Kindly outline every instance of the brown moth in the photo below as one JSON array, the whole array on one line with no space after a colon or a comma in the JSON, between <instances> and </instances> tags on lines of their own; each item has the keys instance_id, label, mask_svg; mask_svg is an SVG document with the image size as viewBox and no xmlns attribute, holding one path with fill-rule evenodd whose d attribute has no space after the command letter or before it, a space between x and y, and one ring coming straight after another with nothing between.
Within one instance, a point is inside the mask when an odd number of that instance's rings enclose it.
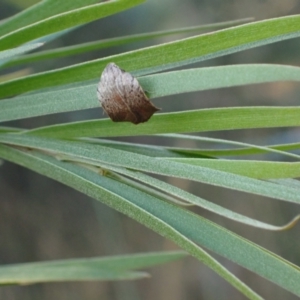
<instances>
[{"instance_id":1,"label":"brown moth","mask_svg":"<svg viewBox=\"0 0 300 300\"><path fill-rule=\"evenodd\" d=\"M115 122L129 121L135 124L145 122L159 109L152 104L145 94L137 79L130 74L121 69L115 63L109 63L104 70L101 76L97 91L97 95L102 107L109 117Z\"/></svg>"}]
</instances>

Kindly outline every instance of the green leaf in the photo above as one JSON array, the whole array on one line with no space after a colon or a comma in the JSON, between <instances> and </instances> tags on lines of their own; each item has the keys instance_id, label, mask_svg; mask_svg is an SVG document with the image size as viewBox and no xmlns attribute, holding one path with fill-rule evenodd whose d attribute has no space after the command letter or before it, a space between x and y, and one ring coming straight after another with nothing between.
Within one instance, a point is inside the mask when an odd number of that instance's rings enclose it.
<instances>
[{"instance_id":1,"label":"green leaf","mask_svg":"<svg viewBox=\"0 0 300 300\"><path fill-rule=\"evenodd\" d=\"M171 147L170 150L165 148L165 147L160 146L156 146L144 144L131 143L121 142L109 140L90 138L83 138L79 139L79 140L87 142L93 144L97 144L118 149L148 156L153 157L188 157L192 157L188 154L182 153L177 152L177 147L175 151L173 151ZM195 155L194 158L197 157L205 157L207 158L209 156L199 155ZM209 157L212 158L214 157Z\"/></svg>"},{"instance_id":2,"label":"green leaf","mask_svg":"<svg viewBox=\"0 0 300 300\"><path fill-rule=\"evenodd\" d=\"M50 34L83 24L105 17L130 8L143 2L146 0L116 0L82 7L59 14L53 16L30 25L26 26L0 37L0 49L6 49L11 48L46 35Z\"/></svg>"},{"instance_id":3,"label":"green leaf","mask_svg":"<svg viewBox=\"0 0 300 300\"><path fill-rule=\"evenodd\" d=\"M140 77L139 81L151 98L188 92L218 88L258 83L281 81L300 81L300 68L287 66L273 65L265 65L242 65L202 68L177 71ZM0 101L0 121L6 121L54 113L99 107L99 102L96 96L96 85L82 86L24 96L14 98Z\"/></svg>"},{"instance_id":4,"label":"green leaf","mask_svg":"<svg viewBox=\"0 0 300 300\"><path fill-rule=\"evenodd\" d=\"M10 133L15 132L20 132L20 130L16 128L12 127L5 126L1 126L0 129L0 133L5 133L12 132Z\"/></svg>"},{"instance_id":5,"label":"green leaf","mask_svg":"<svg viewBox=\"0 0 300 300\"><path fill-rule=\"evenodd\" d=\"M239 65L223 66L191 69L169 72L162 73L150 76L146 76L139 78L139 81L143 87L149 94L151 98L166 96L177 94L221 88L253 84L282 81L300 81L300 68L296 67L279 65L263 64L243 64Z\"/></svg>"},{"instance_id":6,"label":"green leaf","mask_svg":"<svg viewBox=\"0 0 300 300\"><path fill-rule=\"evenodd\" d=\"M290 188L300 189L300 182L298 180L292 179L274 179L269 181L274 182L280 184L284 186L288 186Z\"/></svg>"},{"instance_id":7,"label":"green leaf","mask_svg":"<svg viewBox=\"0 0 300 300\"><path fill-rule=\"evenodd\" d=\"M125 214L143 224L162 235L172 240L184 249L211 268L231 284L251 299L262 299L248 287L227 270L208 254L182 233L175 227L169 224L163 219L156 217L157 209L163 209L165 212L165 219L169 213L169 209L178 211L177 208L158 200L155 198L112 180L112 179L101 176L93 172L77 166L59 161L41 154L23 153L21 151L0 145L0 156L10 161L20 163L25 166L49 177L60 181L88 195ZM145 199L149 204L153 204L152 209L145 207ZM203 227L201 223L202 218L199 218L200 223L196 225ZM142 200L139 204L138 198ZM125 194L121 193L122 189ZM209 221L208 225L212 224ZM184 213L190 213L182 211Z\"/></svg>"},{"instance_id":8,"label":"green leaf","mask_svg":"<svg viewBox=\"0 0 300 300\"><path fill-rule=\"evenodd\" d=\"M184 155L188 155L193 156L191 155L224 156L229 156L246 155L250 155L263 154L267 152L268 152L267 148L280 151L281 152L283 151L296 150L300 149L300 144L298 143L288 143L290 144L285 144L271 145L265 146L265 150L261 148L256 147L252 147L233 149L200 149L196 150L192 149L186 149L172 148L172 150L170 148L166 148L170 151L173 151L176 153ZM299 155L290 153L288 154L291 155L299 157Z\"/></svg>"},{"instance_id":9,"label":"green leaf","mask_svg":"<svg viewBox=\"0 0 300 300\"><path fill-rule=\"evenodd\" d=\"M116 172L137 180L162 191L178 198L184 201L193 205L196 205L214 213L235 221L251 226L267 230L280 231L288 229L292 227L297 223L300 218L300 215L296 217L290 222L283 226L276 226L265 223L245 216L234 212L225 208L208 201L202 198L196 196L181 189L157 179L142 173L122 168L109 165L101 165L104 169ZM88 163L88 161L83 160L84 163ZM119 180L122 182L125 180ZM93 164L92 160L90 163ZM165 199L168 200L167 196Z\"/></svg>"},{"instance_id":10,"label":"green leaf","mask_svg":"<svg viewBox=\"0 0 300 300\"><path fill-rule=\"evenodd\" d=\"M98 0L78 0L66 1L58 3L56 0L44 0L24 10L0 23L0 37L13 31L24 27L28 25L45 19L58 14L82 7L88 5L95 4L99 2Z\"/></svg>"},{"instance_id":11,"label":"green leaf","mask_svg":"<svg viewBox=\"0 0 300 300\"><path fill-rule=\"evenodd\" d=\"M0 65L1 65L5 63L11 59L13 57L21 54L32 50L42 46L44 44L40 43L32 43L34 44L29 44L23 45L19 47L3 51L0 52Z\"/></svg>"},{"instance_id":12,"label":"green leaf","mask_svg":"<svg viewBox=\"0 0 300 300\"><path fill-rule=\"evenodd\" d=\"M164 139L167 138L185 139L189 140L213 143L218 144L217 148L218 147L226 145L242 146L245 148L233 149L192 149L182 148L166 147L165 151L173 152L176 154L184 156L184 155L192 157L201 156L215 156L219 157L221 156L240 155L244 154L245 155L253 154L268 153L268 152L278 154L289 157L300 159L300 155L290 153L285 151L290 150L300 149L300 144L295 143L282 145L262 146L241 142L232 141L223 139L219 139L206 137L202 137L190 135L174 134L162 134L156 136ZM174 154L172 157L176 157Z\"/></svg>"},{"instance_id":13,"label":"green leaf","mask_svg":"<svg viewBox=\"0 0 300 300\"><path fill-rule=\"evenodd\" d=\"M127 215L173 241L211 268L228 281L250 299L261 299L261 298L220 265L204 251L193 242L198 243L219 254L266 278L299 296L300 292L299 282L300 278L299 268L261 247L217 225L183 209L157 199L111 179L74 165L56 160L41 154L27 152L23 153L19 150L1 146L0 151L1 157L20 164L74 188L110 206Z\"/></svg>"},{"instance_id":14,"label":"green leaf","mask_svg":"<svg viewBox=\"0 0 300 300\"><path fill-rule=\"evenodd\" d=\"M61 154L82 159L86 159L93 162L95 166L101 166L101 163L157 174L198 181L209 184L265 196L296 203L300 203L300 195L299 191L286 188L272 183L215 170L198 166L193 166L162 159L158 159L98 145L94 145L77 142L70 142L34 136L17 134L0 134L0 142L27 148L39 149L47 152L51 151L57 155Z\"/></svg>"},{"instance_id":15,"label":"green leaf","mask_svg":"<svg viewBox=\"0 0 300 300\"><path fill-rule=\"evenodd\" d=\"M27 77L9 81L0 85L0 97L4 97L21 93L33 90L37 87L43 88L94 79L99 77L105 66L110 62L114 62L124 69L131 72L135 75L143 75L197 62L256 47L300 36L300 16L292 16L267 20L234 27L212 33L176 41L108 57L56 70L33 75ZM118 4L119 2L112 1L106 4ZM127 3L127 1L122 1L122 3ZM109 12L113 12L107 7Z\"/></svg>"},{"instance_id":16,"label":"green leaf","mask_svg":"<svg viewBox=\"0 0 300 300\"><path fill-rule=\"evenodd\" d=\"M196 166L200 166L214 169L240 175L247 176L254 178L263 179L295 178L300 177L300 162L279 162L265 161L243 160L225 160L217 159L219 160L205 159L183 158L167 158L170 160L177 162L185 163L190 164Z\"/></svg>"},{"instance_id":17,"label":"green leaf","mask_svg":"<svg viewBox=\"0 0 300 300\"><path fill-rule=\"evenodd\" d=\"M197 31L209 30L227 27L247 22L253 20L250 18L237 20L210 24L169 30L152 32L119 37L106 39L94 42L84 43L82 44L43 51L37 53L31 54L25 56L19 57L5 65L7 66L13 66L21 64L29 63L47 59L61 58L63 57L70 56L87 52L101 49L109 47L117 46L160 37L168 36L176 34L191 33Z\"/></svg>"},{"instance_id":18,"label":"green leaf","mask_svg":"<svg viewBox=\"0 0 300 300\"><path fill-rule=\"evenodd\" d=\"M30 134L61 138L90 137L136 136L143 135L167 133L173 133L200 132L222 130L281 127L300 126L300 107L240 107L207 109L160 114L156 114L147 122L137 126L129 123L117 123L113 122L109 119L93 120L62 124L47 126L27 131Z\"/></svg>"},{"instance_id":19,"label":"green leaf","mask_svg":"<svg viewBox=\"0 0 300 300\"><path fill-rule=\"evenodd\" d=\"M138 279L148 277L147 273L132 271L132 269L137 269L149 267L169 262L183 258L187 254L178 251L176 252L162 252L142 254L116 256L114 257L101 257L78 259L73 259L33 263L28 263L0 266L0 285L15 284L30 284L42 282L65 281L101 280L127 280Z\"/></svg>"}]
</instances>

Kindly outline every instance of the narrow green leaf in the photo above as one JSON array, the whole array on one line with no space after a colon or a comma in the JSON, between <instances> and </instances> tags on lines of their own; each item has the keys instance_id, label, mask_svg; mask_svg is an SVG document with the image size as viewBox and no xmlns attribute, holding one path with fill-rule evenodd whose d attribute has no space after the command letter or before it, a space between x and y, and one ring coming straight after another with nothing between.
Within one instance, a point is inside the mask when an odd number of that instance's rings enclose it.
<instances>
[{"instance_id":1,"label":"narrow green leaf","mask_svg":"<svg viewBox=\"0 0 300 300\"><path fill-rule=\"evenodd\" d=\"M178 162L210 168L218 170L250 177L260 179L270 179L291 178L295 178L300 177L300 162L279 162L265 161L243 160L224 160L220 159L216 160L210 159L179 158L167 158L167 159Z\"/></svg>"},{"instance_id":2,"label":"narrow green leaf","mask_svg":"<svg viewBox=\"0 0 300 300\"><path fill-rule=\"evenodd\" d=\"M152 177L142 173L118 167L108 165L103 167L104 169L111 170L116 172L122 174L156 188L165 192L182 200L191 204L196 205L217 214L232 220L238 222L251 226L267 230L278 231L284 230L288 229L297 223L300 217L300 215L287 224L282 226L276 226L265 223L245 216L234 212L223 207L215 204L204 199L200 197L194 195L174 186Z\"/></svg>"},{"instance_id":3,"label":"narrow green leaf","mask_svg":"<svg viewBox=\"0 0 300 300\"><path fill-rule=\"evenodd\" d=\"M209 59L244 50L300 36L300 15L292 16L267 20L234 27L207 34L160 45L120 54L56 70L33 75L4 83L0 85L0 97L4 97L21 93L33 90L38 86L41 88L89 80L100 77L99 76L108 62L114 62L124 69L131 72L135 75L143 75ZM110 1L106 4L117 4L120 2ZM122 4L128 2L124 0Z\"/></svg>"},{"instance_id":4,"label":"narrow green leaf","mask_svg":"<svg viewBox=\"0 0 300 300\"><path fill-rule=\"evenodd\" d=\"M48 152L50 151L57 155L62 154L81 159L87 159L100 167L102 163L157 174L198 181L205 183L255 194L296 203L300 203L300 195L299 191L292 190L278 186L276 184L220 171L214 170L208 168L179 163L163 159L157 159L138 154L132 153L98 145L94 145L77 142L70 142L26 135L16 134L0 134L0 141L3 143L20 146L28 148L39 149Z\"/></svg>"},{"instance_id":5,"label":"narrow green leaf","mask_svg":"<svg viewBox=\"0 0 300 300\"><path fill-rule=\"evenodd\" d=\"M102 280L124 280L137 279L147 277L147 273L130 271L133 269L145 268L169 262L175 260L183 258L186 254L178 251L176 252L163 252L139 254L109 257L60 260L55 261L32 263L28 263L0 266L0 284L30 284L42 282L65 281Z\"/></svg>"},{"instance_id":6,"label":"narrow green leaf","mask_svg":"<svg viewBox=\"0 0 300 300\"><path fill-rule=\"evenodd\" d=\"M68 56L75 55L87 52L115 46L119 46L122 45L150 39L178 34L191 33L197 31L209 30L228 27L248 22L252 20L251 18L245 18L245 19L223 22L197 26L183 28L179 28L171 30L159 31L132 35L113 38L106 39L94 42L85 43L73 46L65 47L43 51L37 53L31 54L25 56L19 57L10 62L5 66L8 67L48 59L60 58Z\"/></svg>"},{"instance_id":7,"label":"narrow green leaf","mask_svg":"<svg viewBox=\"0 0 300 300\"><path fill-rule=\"evenodd\" d=\"M35 94L22 96L11 99L3 100L0 101L0 120L3 121L15 120L17 119L38 116L61 112L80 110L89 108L89 106L96 107L101 107L96 96L96 85L86 86L66 89Z\"/></svg>"},{"instance_id":8,"label":"narrow green leaf","mask_svg":"<svg viewBox=\"0 0 300 300\"><path fill-rule=\"evenodd\" d=\"M0 126L0 133L5 133L12 132L10 133L15 132L20 132L20 130L16 128L12 127L4 126Z\"/></svg>"},{"instance_id":9,"label":"narrow green leaf","mask_svg":"<svg viewBox=\"0 0 300 300\"><path fill-rule=\"evenodd\" d=\"M240 65L223 66L191 69L161 73L154 76L146 76L139 78L139 81L143 87L149 94L151 98L166 96L183 93L213 89L245 85L281 81L300 81L300 68L296 67L279 65L263 64L242 64Z\"/></svg>"},{"instance_id":10,"label":"narrow green leaf","mask_svg":"<svg viewBox=\"0 0 300 300\"><path fill-rule=\"evenodd\" d=\"M169 138L184 139L203 142L216 143L220 146L227 145L242 146L245 148L233 149L190 149L182 148L166 147L166 150L174 152L178 154L194 156L199 155L208 155L220 157L225 155L247 155L252 154L269 153L267 152L278 154L289 157L300 159L300 155L290 153L285 151L290 150L300 149L300 144L294 143L295 144L260 146L243 142L239 142L222 139L194 136L190 135L174 134L161 134L156 137Z\"/></svg>"},{"instance_id":11,"label":"narrow green leaf","mask_svg":"<svg viewBox=\"0 0 300 300\"><path fill-rule=\"evenodd\" d=\"M139 78L139 82L148 93L151 98L188 92L249 84L279 81L300 81L300 68L287 66L275 65L255 65L241 65L214 67L184 70L146 76ZM27 95L0 101L0 121L6 121L54 113L99 107L99 102L96 96L96 84L58 90L31 95Z\"/></svg>"},{"instance_id":12,"label":"narrow green leaf","mask_svg":"<svg viewBox=\"0 0 300 300\"><path fill-rule=\"evenodd\" d=\"M0 49L6 49L14 47L26 42L36 39L42 36L48 35L66 29L93 21L97 19L103 18L108 16L130 8L143 2L146 0L115 0L82 7L59 14L53 16L30 25L26 26L0 37Z\"/></svg>"},{"instance_id":13,"label":"narrow green leaf","mask_svg":"<svg viewBox=\"0 0 300 300\"><path fill-rule=\"evenodd\" d=\"M63 1L57 2L57 0L44 0L24 10L0 23L0 36L2 36L16 30L24 27L28 25L45 19L58 14L88 5L95 4L99 2L98 0L81 0Z\"/></svg>"},{"instance_id":14,"label":"narrow green leaf","mask_svg":"<svg viewBox=\"0 0 300 300\"><path fill-rule=\"evenodd\" d=\"M291 179L274 179L269 181L274 182L278 184L292 188L297 189L299 190L300 188L300 184L299 180Z\"/></svg>"},{"instance_id":15,"label":"narrow green leaf","mask_svg":"<svg viewBox=\"0 0 300 300\"><path fill-rule=\"evenodd\" d=\"M40 43L32 43L34 44L29 44L23 45L19 47L3 51L0 51L0 65L4 64L5 62L9 60L13 57L21 54L32 50L42 46L44 44Z\"/></svg>"},{"instance_id":16,"label":"narrow green leaf","mask_svg":"<svg viewBox=\"0 0 300 300\"><path fill-rule=\"evenodd\" d=\"M27 152L23 153L19 150L1 146L0 151L1 157L20 164L72 187L124 213L162 235L172 240L215 271L250 299L262 299L226 270L204 251L192 242L192 240L223 256L255 272L299 296L300 292L299 282L300 278L300 272L298 267L255 244L207 220L185 210L164 202L111 179L71 164L59 161L41 154Z\"/></svg>"},{"instance_id":17,"label":"narrow green leaf","mask_svg":"<svg viewBox=\"0 0 300 300\"><path fill-rule=\"evenodd\" d=\"M129 123L116 123L108 119L84 121L78 122L54 125L42 127L28 131L30 134L61 138L90 137L134 136L177 132L178 133L199 132L223 130L282 127L300 126L300 107L234 107L230 108L222 108L206 109L162 114L156 114L147 122L137 126Z\"/></svg>"},{"instance_id":18,"label":"narrow green leaf","mask_svg":"<svg viewBox=\"0 0 300 300\"><path fill-rule=\"evenodd\" d=\"M196 230L197 234L202 230L206 230L202 236L204 242L207 238L207 234L211 235L210 240L214 242L207 248L214 248L215 238L222 237L217 243L221 242L226 237L228 240L225 245L233 239L235 243L240 240L243 246L249 246L260 253L265 256L264 252L259 248L255 249L252 244L204 219L172 205L161 201L144 193L133 189L109 178L101 176L93 172L71 164L59 161L41 154L26 153L0 145L0 156L10 161L20 164L49 177L55 179L88 195L125 214L173 241L205 264L216 272L250 299L263 299L254 292L215 260L207 253L193 242L188 236L192 228ZM277 259L279 263L278 267L283 267L283 274L280 282L284 281L286 276L298 272L285 262ZM170 214L175 213L175 217L181 217L175 223ZM189 226L192 219L198 223L191 228ZM296 289L290 283L286 288ZM243 256L237 259L243 260ZM159 215L164 212L162 216ZM188 222L181 222L184 220Z\"/></svg>"},{"instance_id":19,"label":"narrow green leaf","mask_svg":"<svg viewBox=\"0 0 300 300\"><path fill-rule=\"evenodd\" d=\"M177 152L172 150L168 150L164 147L144 144L130 143L114 141L101 139L87 138L81 138L83 139L78 139L92 144L99 144L104 146L111 147L117 149L136 153L152 157L190 157L190 155L186 154L177 153ZM206 157L208 156L199 155L197 156L193 156L194 158L197 157Z\"/></svg>"},{"instance_id":20,"label":"narrow green leaf","mask_svg":"<svg viewBox=\"0 0 300 300\"><path fill-rule=\"evenodd\" d=\"M266 149L271 149L282 152L288 153L287 151L296 150L300 149L300 143L291 143L289 144L270 145L263 147L249 147L245 148L227 149L197 149L177 148L173 148L167 147L166 149L169 151L173 151L178 154L194 156L200 155L207 156L215 156L219 157L226 156L249 155L262 154L269 152L270 151ZM288 154L294 155L298 157L300 155L290 153Z\"/></svg>"}]
</instances>

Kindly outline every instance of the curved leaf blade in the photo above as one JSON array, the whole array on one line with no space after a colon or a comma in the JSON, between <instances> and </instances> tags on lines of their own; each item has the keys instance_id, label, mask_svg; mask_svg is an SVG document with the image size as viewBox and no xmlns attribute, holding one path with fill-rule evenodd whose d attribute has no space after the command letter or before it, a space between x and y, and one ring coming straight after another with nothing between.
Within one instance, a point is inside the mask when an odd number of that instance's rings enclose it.
<instances>
[{"instance_id":1,"label":"curved leaf blade","mask_svg":"<svg viewBox=\"0 0 300 300\"><path fill-rule=\"evenodd\" d=\"M250 299L263 299L227 270L207 253L188 238L175 227L169 225L167 220L161 219L156 216L157 210L162 209L167 213L172 206L146 194L140 192L106 177L100 176L93 172L77 166L59 161L41 154L23 153L21 151L0 145L0 156L12 162L19 163L28 168L48 177L55 179L84 193L127 215L163 236L169 238L192 255L212 269ZM151 210L144 206L144 200L153 205ZM287 265L287 271L290 272L291 266ZM139 199L144 199L139 204ZM202 227L201 223L196 225ZM208 221L208 225L213 224ZM127 195L125 190L129 192ZM174 207L175 210L179 209Z\"/></svg>"},{"instance_id":2,"label":"curved leaf blade","mask_svg":"<svg viewBox=\"0 0 300 300\"><path fill-rule=\"evenodd\" d=\"M0 52L0 66L10 60L14 57L19 55L37 48L42 46L44 44L42 43L32 43L34 44L29 44L23 45L19 47L7 50L1 51Z\"/></svg>"},{"instance_id":3,"label":"curved leaf blade","mask_svg":"<svg viewBox=\"0 0 300 300\"><path fill-rule=\"evenodd\" d=\"M75 55L101 49L110 47L123 45L136 42L177 34L191 33L196 31L200 31L209 30L227 27L236 25L248 22L252 20L251 18L245 18L245 19L209 24L169 30L138 34L113 38L106 39L94 42L85 43L73 46L63 47L56 49L47 50L32 54L26 55L17 58L5 65L5 67L40 61L41 60L59 58Z\"/></svg>"},{"instance_id":4,"label":"curved leaf blade","mask_svg":"<svg viewBox=\"0 0 300 300\"><path fill-rule=\"evenodd\" d=\"M71 143L66 141L58 140L27 135L15 134L0 134L0 142L13 145L42 150L48 152L50 151L57 154L67 155L81 159L86 159L101 167L101 163L162 175L186 179L237 190L264 196L296 203L300 203L300 193L296 190L284 188L273 183L262 181L255 179L198 166L193 166L162 159L157 159L143 155L132 153L98 145L93 145L75 141Z\"/></svg>"},{"instance_id":5,"label":"curved leaf blade","mask_svg":"<svg viewBox=\"0 0 300 300\"><path fill-rule=\"evenodd\" d=\"M33 90L38 86L41 88L89 80L97 78L109 62L114 62L127 71L134 71L133 75L143 75L197 62L256 47L300 36L300 15L292 16L251 23L246 25L238 26L208 34L206 34L173 42L116 55L52 71L37 74L0 84L0 96L3 98L8 96L22 93Z\"/></svg>"},{"instance_id":6,"label":"curved leaf blade","mask_svg":"<svg viewBox=\"0 0 300 300\"><path fill-rule=\"evenodd\" d=\"M145 1L146 0L117 0L113 1L105 2L82 7L59 14L55 15L19 29L0 37L0 49L6 49L18 46L23 43L60 31L96 20L119 12L128 9Z\"/></svg>"},{"instance_id":7,"label":"curved leaf blade","mask_svg":"<svg viewBox=\"0 0 300 300\"><path fill-rule=\"evenodd\" d=\"M164 134L160 135L157 135L157 137L168 138L185 139L189 140L213 143L220 145L224 145L241 146L245 148L223 149L191 149L181 148L167 147L166 149L176 154L184 156L185 155L195 158L197 155L208 156L215 156L219 157L222 156L255 154L266 153L270 152L284 156L300 159L300 155L294 153L286 152L289 150L293 150L300 149L300 144L295 143L291 144L273 145L261 146L248 143L229 140L204 137L190 135L174 134Z\"/></svg>"},{"instance_id":8,"label":"curved leaf blade","mask_svg":"<svg viewBox=\"0 0 300 300\"><path fill-rule=\"evenodd\" d=\"M0 266L0 285L15 284L29 284L45 282L101 280L127 280L138 279L148 277L147 273L142 272L132 271L134 269L146 268L180 259L187 255L183 252L158 252L130 255L99 257L79 259L72 259L43 262L28 263Z\"/></svg>"},{"instance_id":9,"label":"curved leaf blade","mask_svg":"<svg viewBox=\"0 0 300 300\"><path fill-rule=\"evenodd\" d=\"M226 160L220 159L216 160L210 159L176 158L165 158L177 162L178 162L210 168L231 173L250 177L260 179L273 179L292 178L296 178L300 177L300 162L280 162L266 161L244 160Z\"/></svg>"},{"instance_id":10,"label":"curved leaf blade","mask_svg":"<svg viewBox=\"0 0 300 300\"><path fill-rule=\"evenodd\" d=\"M154 178L145 174L127 169L122 168L109 165L105 166L101 166L106 170L111 170L118 173L118 174L122 174L146 184L178 198L186 202L191 204L196 205L219 215L232 220L238 222L251 226L267 230L278 231L289 229L297 223L300 218L300 216L295 217L292 221L285 225L281 226L276 226L262 222L234 212L216 204L194 195L181 189L160 180Z\"/></svg>"},{"instance_id":11,"label":"curved leaf blade","mask_svg":"<svg viewBox=\"0 0 300 300\"><path fill-rule=\"evenodd\" d=\"M60 181L124 213L162 235L172 240L215 271L244 294L251 299L262 299L221 266L204 251L192 242L192 240L263 276L295 294L300 296L300 288L298 283L300 279L300 273L299 268L263 248L252 243L211 222L173 205L160 201L155 198L110 179L68 163L61 162L41 154L23 153L18 150L0 146L0 156L13 162L19 163L42 174Z\"/></svg>"},{"instance_id":12,"label":"curved leaf blade","mask_svg":"<svg viewBox=\"0 0 300 300\"><path fill-rule=\"evenodd\" d=\"M98 0L77 0L60 2L59 4L54 0L45 0L41 1L25 10L24 10L17 14L11 17L0 24L0 36L2 36L25 26L32 24L50 17L54 15L58 14L87 5L98 3Z\"/></svg>"},{"instance_id":13,"label":"curved leaf blade","mask_svg":"<svg viewBox=\"0 0 300 300\"><path fill-rule=\"evenodd\" d=\"M148 93L151 98L160 97L168 95L219 88L243 85L280 81L300 81L300 68L296 67L277 65L255 65L239 65L191 69L164 73L141 77L139 78L139 82ZM29 117L39 116L47 114L99 107L99 102L96 96L96 85L88 85L78 87L23 96L0 101L0 121L6 121Z\"/></svg>"},{"instance_id":14,"label":"curved leaf blade","mask_svg":"<svg viewBox=\"0 0 300 300\"><path fill-rule=\"evenodd\" d=\"M27 131L27 134L41 135L47 137L66 138L91 137L135 136L168 133L185 133L240 129L261 128L284 127L300 126L300 107L296 106L294 107L242 107L222 108L206 109L162 114L156 114L147 122L137 126L129 123L117 123L113 122L109 119L93 120L53 125L42 127Z\"/></svg>"}]
</instances>

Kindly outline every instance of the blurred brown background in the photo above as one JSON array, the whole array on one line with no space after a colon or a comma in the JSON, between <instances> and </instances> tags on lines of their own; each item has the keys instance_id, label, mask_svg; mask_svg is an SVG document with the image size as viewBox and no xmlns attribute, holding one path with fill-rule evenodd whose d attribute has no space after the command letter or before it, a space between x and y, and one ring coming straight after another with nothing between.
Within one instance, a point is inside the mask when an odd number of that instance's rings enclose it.
<instances>
[{"instance_id":1,"label":"blurred brown background","mask_svg":"<svg viewBox=\"0 0 300 300\"><path fill-rule=\"evenodd\" d=\"M125 216L115 212L96 201L67 187L18 166L5 162L0 170L0 264L4 264L59 259L97 256L177 249L175 245ZM257 20L300 13L300 0L259 0L255 1L237 0L226 1L192 0L149 0L146 4L108 18L84 26L46 45L43 49L48 49L124 35L161 30L253 17ZM12 300L19 299L91 299L142 300L157 299L187 300L202 299L246 299L242 295L204 265L192 258L187 258L182 261L150 269L152 278L133 282L54 283L20 287L0 287L0 299ZM278 105L298 105L300 90L299 84L285 82L199 92L153 100L165 112L200 108L224 106ZM285 223L299 212L298 206L260 197L170 178L168 182L190 191L206 199L258 219L280 225ZM275 233L255 229L232 222L196 207L195 212L271 250L296 264L300 264L299 225L287 232ZM207 66L243 63L267 63L300 65L300 39L294 39L206 61L194 66ZM283 129L247 130L206 133L202 135L263 145L299 141L299 129L287 128ZM266 299L296 299L298 298L271 283L219 256L214 257ZM171 41L177 37L171 37L93 52L60 60L40 62L31 66L33 71L38 72L61 67L166 41ZM89 110L21 120L7 125L29 128L50 124L103 117L101 108ZM0 19L7 18L37 1L19 0L0 0ZM133 142L205 148L201 143L195 144L185 141L165 140L153 137L119 139Z\"/></svg>"}]
</instances>

